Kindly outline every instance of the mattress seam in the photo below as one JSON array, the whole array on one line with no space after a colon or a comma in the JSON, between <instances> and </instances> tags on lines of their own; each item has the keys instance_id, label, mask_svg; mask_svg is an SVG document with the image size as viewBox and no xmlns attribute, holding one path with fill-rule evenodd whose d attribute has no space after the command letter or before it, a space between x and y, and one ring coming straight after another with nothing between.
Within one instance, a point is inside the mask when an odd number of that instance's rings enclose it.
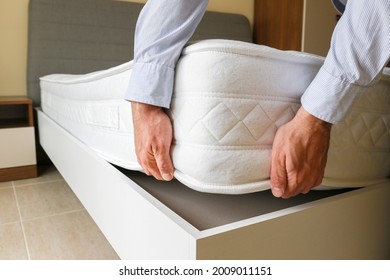
<instances>
[{"instance_id":1,"label":"mattress seam","mask_svg":"<svg viewBox=\"0 0 390 280\"><path fill-rule=\"evenodd\" d=\"M222 146L214 145L207 145L192 143L187 142L183 141L174 141L171 143L177 146L181 145L184 146L189 146L204 150L260 150L258 149L266 150L270 150L272 147L272 145L261 144L259 145L247 145L249 146L243 145L239 145L235 146L231 145L220 145Z\"/></svg>"},{"instance_id":2,"label":"mattress seam","mask_svg":"<svg viewBox=\"0 0 390 280\"><path fill-rule=\"evenodd\" d=\"M299 98L289 97L277 96L267 95L259 96L255 96L255 92L252 96L252 94L230 93L219 92L215 91L216 92L207 92L206 94L202 95L201 93L197 93L189 95L181 96L174 96L179 93L178 92L174 92L172 99L192 99L211 98L218 99L216 98L225 99L249 99L258 100L269 101L288 102L292 102L298 104L300 104L300 100ZM226 96L207 95L207 93L224 95ZM227 96L224 94L233 95L238 95L236 96ZM180 92L180 94L187 94L184 92Z\"/></svg>"}]
</instances>

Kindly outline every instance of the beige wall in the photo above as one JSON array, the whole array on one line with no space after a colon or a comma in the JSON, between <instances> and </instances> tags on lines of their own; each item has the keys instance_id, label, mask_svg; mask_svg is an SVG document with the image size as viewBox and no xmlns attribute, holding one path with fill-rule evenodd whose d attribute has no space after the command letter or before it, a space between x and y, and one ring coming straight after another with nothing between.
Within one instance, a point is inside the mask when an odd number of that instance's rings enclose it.
<instances>
[{"instance_id":1,"label":"beige wall","mask_svg":"<svg viewBox=\"0 0 390 280\"><path fill-rule=\"evenodd\" d=\"M26 95L26 68L27 54L28 6L29 0L0 0L0 38L1 42L0 47L0 96L22 96ZM208 10L235 13L246 15L252 24L253 20L254 0L210 0ZM122 0L128 1L145 3L147 1L139 0Z\"/></svg>"},{"instance_id":2,"label":"beige wall","mask_svg":"<svg viewBox=\"0 0 390 280\"><path fill-rule=\"evenodd\" d=\"M26 71L27 49L27 16L28 0L0 0L0 73L0 96L11 96L26 95Z\"/></svg>"},{"instance_id":3,"label":"beige wall","mask_svg":"<svg viewBox=\"0 0 390 280\"><path fill-rule=\"evenodd\" d=\"M304 21L302 33L302 50L306 52L312 53L324 56L326 55L329 49L332 34L337 22L336 19L337 12L329 0L304 0Z\"/></svg>"}]
</instances>

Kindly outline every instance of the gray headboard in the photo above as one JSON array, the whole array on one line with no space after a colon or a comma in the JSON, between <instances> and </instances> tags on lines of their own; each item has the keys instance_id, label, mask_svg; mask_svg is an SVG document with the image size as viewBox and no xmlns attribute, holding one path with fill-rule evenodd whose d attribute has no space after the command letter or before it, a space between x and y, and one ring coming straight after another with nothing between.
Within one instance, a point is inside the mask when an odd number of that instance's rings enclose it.
<instances>
[{"instance_id":1,"label":"gray headboard","mask_svg":"<svg viewBox=\"0 0 390 280\"><path fill-rule=\"evenodd\" d=\"M39 77L49 74L60 73L80 74L108 68L133 59L133 39L135 26L138 15L143 6L142 4L109 0L30 0L29 7L29 27L28 50L27 83L28 96L33 100L36 107L40 105ZM244 16L224 13L207 12L192 39L195 40L215 38L248 41L252 41L252 36L248 20Z\"/></svg>"}]
</instances>

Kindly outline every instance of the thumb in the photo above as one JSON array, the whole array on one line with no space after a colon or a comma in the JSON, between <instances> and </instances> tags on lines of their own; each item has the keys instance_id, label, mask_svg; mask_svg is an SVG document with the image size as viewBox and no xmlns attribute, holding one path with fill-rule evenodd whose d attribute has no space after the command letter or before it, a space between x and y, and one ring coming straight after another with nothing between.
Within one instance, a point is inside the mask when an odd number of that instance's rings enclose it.
<instances>
[{"instance_id":1,"label":"thumb","mask_svg":"<svg viewBox=\"0 0 390 280\"><path fill-rule=\"evenodd\" d=\"M163 151L155 156L158 169L159 169L161 176L165 181L169 181L173 179L173 166L169 151L169 149L167 149Z\"/></svg>"},{"instance_id":2,"label":"thumb","mask_svg":"<svg viewBox=\"0 0 390 280\"><path fill-rule=\"evenodd\" d=\"M287 177L286 170L285 157L281 155L278 155L278 153L273 153L272 155L271 172L271 188L272 194L276 197L280 197L282 196L287 185Z\"/></svg>"}]
</instances>

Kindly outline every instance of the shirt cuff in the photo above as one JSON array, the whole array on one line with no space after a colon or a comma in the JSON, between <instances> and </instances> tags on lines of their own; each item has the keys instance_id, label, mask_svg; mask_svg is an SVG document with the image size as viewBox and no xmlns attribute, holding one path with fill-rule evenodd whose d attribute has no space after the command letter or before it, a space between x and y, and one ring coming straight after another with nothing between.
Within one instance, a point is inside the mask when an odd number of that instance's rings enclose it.
<instances>
[{"instance_id":1,"label":"shirt cuff","mask_svg":"<svg viewBox=\"0 0 390 280\"><path fill-rule=\"evenodd\" d=\"M361 94L364 89L364 87L355 84L349 83L341 78L332 76L324 67L322 67L315 78L306 90L301 99L302 105L307 112L316 117L324 121L334 124L339 122L344 119L353 103Z\"/></svg>"},{"instance_id":2,"label":"shirt cuff","mask_svg":"<svg viewBox=\"0 0 390 280\"><path fill-rule=\"evenodd\" d=\"M161 107L169 108L171 101L173 89L174 73L174 69L163 65L148 63L134 63L128 87L125 96L126 100L149 104Z\"/></svg>"}]
</instances>

